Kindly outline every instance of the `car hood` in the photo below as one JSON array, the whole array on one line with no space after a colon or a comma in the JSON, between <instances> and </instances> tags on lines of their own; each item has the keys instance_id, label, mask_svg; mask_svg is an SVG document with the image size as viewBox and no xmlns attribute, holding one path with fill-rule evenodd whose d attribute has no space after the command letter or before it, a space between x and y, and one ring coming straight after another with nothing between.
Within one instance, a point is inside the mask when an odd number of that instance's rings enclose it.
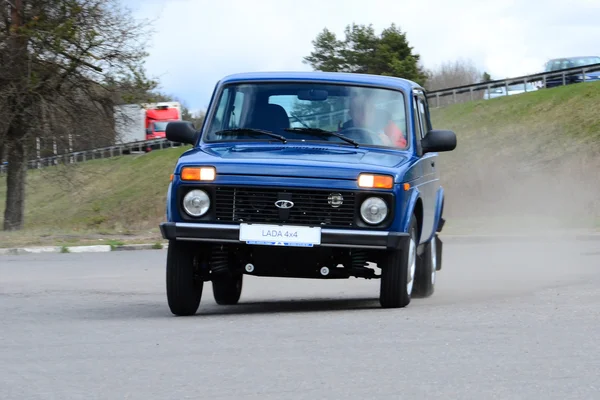
<instances>
[{"instance_id":1,"label":"car hood","mask_svg":"<svg viewBox=\"0 0 600 400\"><path fill-rule=\"evenodd\" d=\"M394 150L318 145L287 144L283 145L221 145L193 149L181 156L176 173L184 165L195 165L202 164L215 166L219 175L245 175L318 178L331 179L356 179L359 173L366 172L390 174L400 178L401 172L399 167L409 161L410 153Z\"/></svg>"}]
</instances>

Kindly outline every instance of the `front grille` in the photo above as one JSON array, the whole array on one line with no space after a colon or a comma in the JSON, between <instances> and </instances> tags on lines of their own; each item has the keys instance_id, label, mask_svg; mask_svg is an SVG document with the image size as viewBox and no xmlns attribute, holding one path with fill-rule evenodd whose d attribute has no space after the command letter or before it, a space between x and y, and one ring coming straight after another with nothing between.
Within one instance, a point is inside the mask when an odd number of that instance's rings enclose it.
<instances>
[{"instance_id":1,"label":"front grille","mask_svg":"<svg viewBox=\"0 0 600 400\"><path fill-rule=\"evenodd\" d=\"M235 187L222 186L216 188L215 194L216 218L222 222L277 223L334 227L350 227L354 225L355 215L355 192L345 191L309 189L257 188ZM274 204L279 200L288 200L294 203L292 208L280 209ZM334 203L340 199L337 195L342 195L342 204L334 208L330 203L332 199Z\"/></svg>"}]
</instances>

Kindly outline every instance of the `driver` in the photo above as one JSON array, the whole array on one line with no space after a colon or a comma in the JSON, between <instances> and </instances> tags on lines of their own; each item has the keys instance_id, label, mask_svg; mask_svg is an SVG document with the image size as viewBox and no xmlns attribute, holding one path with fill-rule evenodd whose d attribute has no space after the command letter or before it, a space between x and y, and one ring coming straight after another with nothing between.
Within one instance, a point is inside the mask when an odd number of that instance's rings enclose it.
<instances>
[{"instance_id":1,"label":"driver","mask_svg":"<svg viewBox=\"0 0 600 400\"><path fill-rule=\"evenodd\" d=\"M396 125L394 121L388 118L387 121L376 120L377 111L373 103L368 95L354 93L351 97L350 101L349 112L351 119L342 124L340 130L351 128L362 128L377 132L384 144L396 146L402 148L406 147L407 142L400 128Z\"/></svg>"}]
</instances>

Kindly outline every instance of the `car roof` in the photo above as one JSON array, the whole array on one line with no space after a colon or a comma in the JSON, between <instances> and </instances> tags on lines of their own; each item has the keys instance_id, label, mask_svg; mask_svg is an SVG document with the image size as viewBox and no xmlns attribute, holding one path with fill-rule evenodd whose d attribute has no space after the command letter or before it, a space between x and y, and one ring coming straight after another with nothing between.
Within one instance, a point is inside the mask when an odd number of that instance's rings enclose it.
<instances>
[{"instance_id":1,"label":"car roof","mask_svg":"<svg viewBox=\"0 0 600 400\"><path fill-rule=\"evenodd\" d=\"M341 83L363 85L370 85L387 87L409 91L416 89L425 90L422 86L410 80L402 78L388 76L368 74L337 72L325 72L317 71L301 72L291 71L287 72L283 71L275 71L271 72L249 72L232 74L224 77L219 84L226 84L253 81L315 81L331 83Z\"/></svg>"}]
</instances>

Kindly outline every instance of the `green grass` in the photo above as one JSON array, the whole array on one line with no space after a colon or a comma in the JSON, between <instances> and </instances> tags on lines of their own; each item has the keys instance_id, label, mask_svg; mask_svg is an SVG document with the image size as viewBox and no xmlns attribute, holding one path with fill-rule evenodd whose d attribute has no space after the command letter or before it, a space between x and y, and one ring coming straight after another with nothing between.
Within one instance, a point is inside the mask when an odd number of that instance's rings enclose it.
<instances>
[{"instance_id":1,"label":"green grass","mask_svg":"<svg viewBox=\"0 0 600 400\"><path fill-rule=\"evenodd\" d=\"M558 156L570 155L588 147L597 151L600 147L600 82L573 85L510 96L455 105L445 108L432 110L433 126L455 130L459 137L459 143L462 148L489 148L495 146L504 153L526 155L531 157L554 158Z\"/></svg>"},{"instance_id":2,"label":"green grass","mask_svg":"<svg viewBox=\"0 0 600 400\"><path fill-rule=\"evenodd\" d=\"M41 245L50 243L60 245L107 244L112 246L135 242L156 242L159 237L158 225L164 218L167 186L178 156L189 147L179 147L138 155L131 155L101 160L95 160L73 165L52 167L28 172L26 188L26 208L25 231L0 233L1 247L29 244ZM0 182L0 212L4 215L6 189L4 176Z\"/></svg>"},{"instance_id":3,"label":"green grass","mask_svg":"<svg viewBox=\"0 0 600 400\"><path fill-rule=\"evenodd\" d=\"M506 217L507 210L517 210L519 204L529 204L532 211L528 215L535 220L552 220L552 226L561 226L566 218L573 227L600 227L600 193L598 189L600 178L600 83L585 83L490 100L477 101L431 110L434 128L453 129L458 135L457 151L443 154L440 161L447 197L448 229L463 233L494 225L491 220L519 224L519 213ZM114 246L125 243L160 243L158 224L164 219L166 188L178 156L189 147L181 147L137 155L131 155L67 166L52 167L29 172L27 176L26 229L20 232L0 233L0 246L33 245L51 244L61 246L104 243ZM4 175L0 180L0 212L3 219L6 191ZM549 202L555 208L542 208L536 217L535 212L541 203L528 197L536 193L544 198L543 207ZM562 211L565 207L586 210L578 219ZM566 197L560 205L557 199Z\"/></svg>"}]
</instances>

